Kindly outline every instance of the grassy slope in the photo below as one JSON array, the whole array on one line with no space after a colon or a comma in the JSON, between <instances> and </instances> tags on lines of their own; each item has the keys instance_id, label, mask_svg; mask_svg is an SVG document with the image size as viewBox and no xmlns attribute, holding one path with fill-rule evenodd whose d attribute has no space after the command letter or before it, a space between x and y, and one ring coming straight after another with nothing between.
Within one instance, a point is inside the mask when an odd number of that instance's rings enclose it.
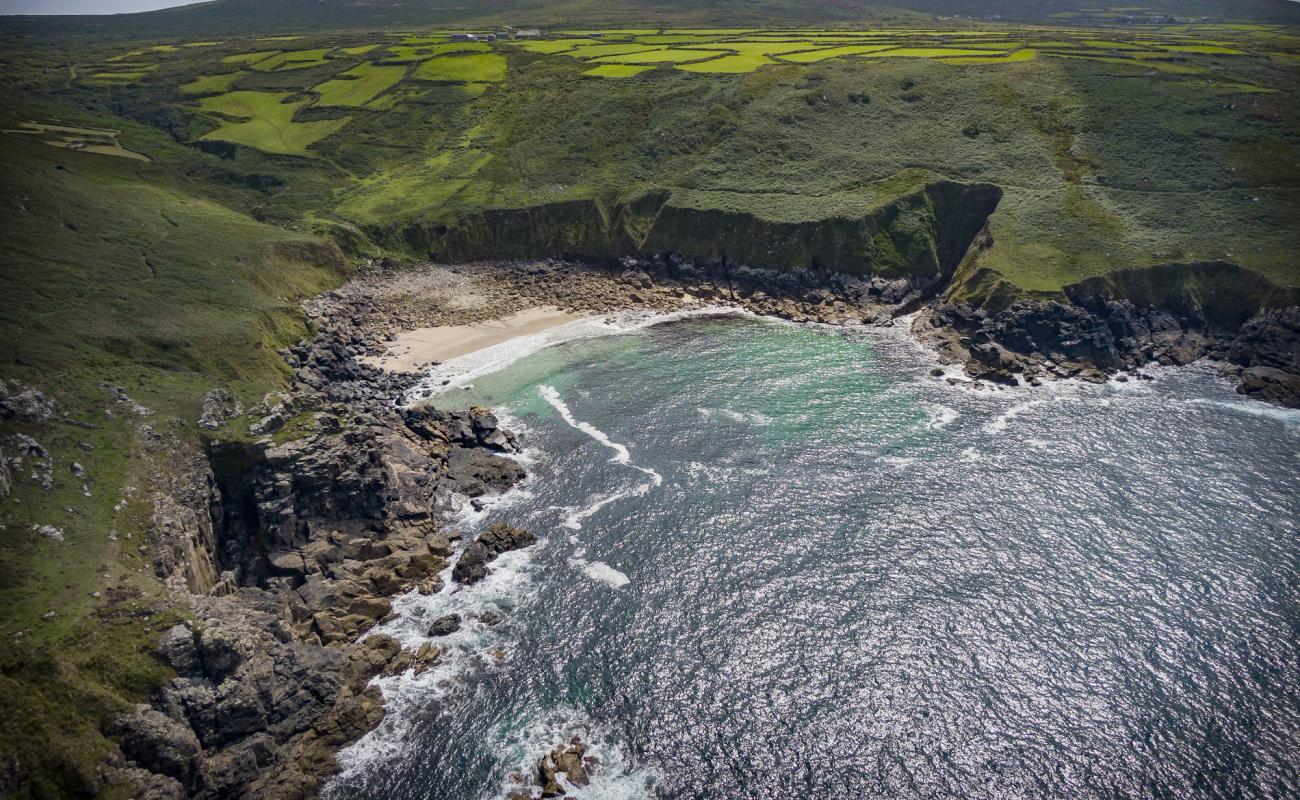
<instances>
[{"instance_id":1,"label":"grassy slope","mask_svg":"<svg viewBox=\"0 0 1300 800\"><path fill-rule=\"evenodd\" d=\"M320 241L260 223L194 191L191 183L163 167L120 158L64 150L5 136L0 164L0 224L6 232L0 278L6 293L0 308L0 375L33 384L58 400L60 414L81 423L0 424L8 457L9 433L22 430L38 439L55 457L54 489L46 491L19 475L13 496L0 507L0 696L0 755L17 770L6 790L22 788L17 796L60 797L78 794L107 750L99 731L105 717L124 703L141 700L166 671L151 654L157 634L183 612L152 577L152 567L135 547L146 538L151 511L143 492L115 511L126 485L147 490L158 463L141 457L134 418L110 402L100 380L119 386L155 412L148 422L185 442L192 438L201 398L213 385L227 385L249 401L281 382L284 368L273 349L298 337L304 329L292 298L333 285L341 278ZM146 129L119 121L127 144L164 158L176 148ZM54 542L30 530L37 523L61 527L66 541ZM87 497L68 468L74 460L84 465L91 491ZM61 111L90 125L106 121L71 109Z\"/></svg>"},{"instance_id":2,"label":"grassy slope","mask_svg":"<svg viewBox=\"0 0 1300 800\"><path fill-rule=\"evenodd\" d=\"M1093 61L1045 59L983 67L898 58L873 62L829 61L810 68L772 67L746 75L691 75L660 69L622 80L583 79L578 72L590 67L564 55L518 54L507 84L476 99L464 95L417 96L320 144L343 159L353 148L411 120L421 132L415 148L379 153L358 185L340 191L337 212L342 218L377 227L423 218L450 218L492 205L520 206L571 198L616 199L656 185L707 193L716 207L748 211L773 220L855 212L865 185L918 169L933 177L990 181L1006 187L1008 195L992 223L996 246L985 258L1025 290L1054 291L1066 283L1121 267L1181 260L1229 258L1289 284L1300 283L1293 255L1300 246L1293 224L1300 181L1297 109L1285 100L1294 89L1295 72L1256 60L1220 64L1203 78L1165 77ZM1229 78L1283 90L1273 94L1236 94Z\"/></svg>"}]
</instances>

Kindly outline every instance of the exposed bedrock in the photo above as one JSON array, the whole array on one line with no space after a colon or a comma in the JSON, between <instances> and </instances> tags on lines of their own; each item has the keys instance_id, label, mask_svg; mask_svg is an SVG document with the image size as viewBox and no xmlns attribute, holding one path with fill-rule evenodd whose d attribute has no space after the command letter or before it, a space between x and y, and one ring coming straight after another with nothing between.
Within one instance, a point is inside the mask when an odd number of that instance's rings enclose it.
<instances>
[{"instance_id":1,"label":"exposed bedrock","mask_svg":"<svg viewBox=\"0 0 1300 800\"><path fill-rule=\"evenodd\" d=\"M956 286L949 296L966 297L967 302L941 302L926 311L918 325L949 357L965 361L972 376L1012 383L1016 372L1033 381L1045 373L1101 380L1106 373L1139 367L1152 361L1179 366L1207 357L1223 362L1238 376L1240 393L1289 407L1300 407L1300 291L1278 286L1260 275L1227 262L1200 262L1121 270L1064 287L1063 299L1015 300L1008 296L1001 282L984 270L972 276L975 293Z\"/></svg>"},{"instance_id":2,"label":"exposed bedrock","mask_svg":"<svg viewBox=\"0 0 1300 800\"><path fill-rule=\"evenodd\" d=\"M356 359L381 345L368 339L365 300L335 295L314 309L315 336L283 354L295 373L290 389L264 397L248 436L223 437L223 414L215 414L207 459L173 460L175 470L155 497L154 568L178 590L190 590L197 619L166 632L157 653L177 674L153 693L150 704L112 719L106 731L119 740L122 758L110 771L109 781L129 785L140 798L304 798L317 796L322 780L337 769L334 753L370 730L383 716L382 696L369 680L378 673L425 668L439 657L435 648L408 654L389 636L360 637L391 613L390 596L406 590L434 591L453 551L454 531L439 530L449 511L472 498L503 491L525 476L517 461L504 457L518 449L516 439L486 410L446 411L430 408L398 409L394 403L414 377L381 373Z\"/></svg>"}]
</instances>

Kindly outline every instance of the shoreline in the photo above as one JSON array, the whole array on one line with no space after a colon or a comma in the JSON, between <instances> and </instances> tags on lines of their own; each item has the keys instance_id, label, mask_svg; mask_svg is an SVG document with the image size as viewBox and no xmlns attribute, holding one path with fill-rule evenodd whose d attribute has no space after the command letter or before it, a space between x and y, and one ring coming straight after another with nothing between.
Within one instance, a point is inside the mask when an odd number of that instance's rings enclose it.
<instances>
[{"instance_id":1,"label":"shoreline","mask_svg":"<svg viewBox=\"0 0 1300 800\"><path fill-rule=\"evenodd\" d=\"M389 372L410 372L466 356L520 337L538 334L584 318L583 314L565 310L552 306L538 306L493 319L467 324L420 327L398 333L384 354L361 356L358 361Z\"/></svg>"},{"instance_id":2,"label":"shoreline","mask_svg":"<svg viewBox=\"0 0 1300 800\"><path fill-rule=\"evenodd\" d=\"M444 656L438 645L412 650L373 629L391 619L394 597L411 590L435 594L472 543L460 541L456 513L502 495L526 479L519 441L489 410L397 406L413 390L440 376L419 368L422 359L461 358L495 348L511 360L553 344L545 332L589 318L591 334L617 333L692 308L835 326L896 326L949 369L931 369L934 379L980 389L1070 378L1106 381L1108 372L1142 376L1140 367L1152 360L1184 364L1223 351L1225 338L1148 339L1105 350L1112 361L1012 352L990 338L967 337L966 326L992 317L922 297L906 282L739 271L722 276L683 265L626 261L622 273L581 264L546 261L523 264L420 265L409 270L373 271L303 304L311 335L280 353L293 373L287 388L267 395L247 415L216 388L207 398L201 426L213 432L210 449L175 479L175 511L160 523L160 548L209 558L213 580L191 586L203 624L181 623L166 632L161 656L179 675L150 700L112 722L145 779L238 788L271 798L313 796L340 770L337 753L378 726L386 711L376 676L434 668ZM268 674L329 687L289 723L269 708L232 727L227 710L247 695L275 691ZM280 781L236 769L245 749L265 746L268 763L279 764ZM192 742L180 777L163 775L171 766L152 757L161 742ZM494 371L501 361L487 357L476 369ZM221 691L205 693L194 688L205 680ZM1081 323L1072 317L1062 331L1075 332ZM489 556L506 549L499 535ZM263 733L278 730L272 747Z\"/></svg>"}]
</instances>

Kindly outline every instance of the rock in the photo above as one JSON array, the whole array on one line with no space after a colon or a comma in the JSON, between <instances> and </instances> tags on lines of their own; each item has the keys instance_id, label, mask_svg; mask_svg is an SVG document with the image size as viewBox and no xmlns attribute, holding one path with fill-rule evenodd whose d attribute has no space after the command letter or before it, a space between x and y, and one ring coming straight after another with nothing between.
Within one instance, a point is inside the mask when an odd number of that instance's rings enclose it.
<instances>
[{"instance_id":1,"label":"rock","mask_svg":"<svg viewBox=\"0 0 1300 800\"><path fill-rule=\"evenodd\" d=\"M126 758L151 771L174 778L187 788L194 788L199 775L199 759L201 751L198 739L190 728L166 716L147 705L141 704L130 714L118 715L109 726L108 734L120 737L119 745Z\"/></svg>"},{"instance_id":2,"label":"rock","mask_svg":"<svg viewBox=\"0 0 1300 800\"><path fill-rule=\"evenodd\" d=\"M214 388L205 396L197 426L206 430L216 430L225 422L244 413L244 407L237 397L224 388Z\"/></svg>"},{"instance_id":3,"label":"rock","mask_svg":"<svg viewBox=\"0 0 1300 800\"><path fill-rule=\"evenodd\" d=\"M1300 374L1272 367L1256 366L1243 369L1237 391L1246 396L1291 408L1300 408Z\"/></svg>"},{"instance_id":4,"label":"rock","mask_svg":"<svg viewBox=\"0 0 1300 800\"><path fill-rule=\"evenodd\" d=\"M162 635L156 653L176 671L179 676L198 676L202 674L202 662L193 631L187 625L179 624L170 628Z\"/></svg>"},{"instance_id":5,"label":"rock","mask_svg":"<svg viewBox=\"0 0 1300 800\"><path fill-rule=\"evenodd\" d=\"M301 575L306 572L306 564L302 556L296 552L281 552L271 554L268 558L269 564L280 574Z\"/></svg>"},{"instance_id":6,"label":"rock","mask_svg":"<svg viewBox=\"0 0 1300 800\"><path fill-rule=\"evenodd\" d=\"M26 458L49 459L49 453L38 441L28 435L19 433L15 435L17 451L20 457Z\"/></svg>"},{"instance_id":7,"label":"rock","mask_svg":"<svg viewBox=\"0 0 1300 800\"><path fill-rule=\"evenodd\" d=\"M218 684L236 670L245 659L245 655L240 651L238 639L222 627L202 627L198 636L198 648L206 676Z\"/></svg>"},{"instance_id":8,"label":"rock","mask_svg":"<svg viewBox=\"0 0 1300 800\"><path fill-rule=\"evenodd\" d=\"M562 773L568 782L579 788L588 786L590 781L583 758L587 749L575 735L568 745L559 744L539 760L537 771L539 781L542 785L542 798L560 797L562 793L558 775Z\"/></svg>"},{"instance_id":9,"label":"rock","mask_svg":"<svg viewBox=\"0 0 1300 800\"><path fill-rule=\"evenodd\" d=\"M0 420L41 421L49 418L54 415L55 404L36 389L23 387L20 383L0 380Z\"/></svg>"},{"instance_id":10,"label":"rock","mask_svg":"<svg viewBox=\"0 0 1300 800\"><path fill-rule=\"evenodd\" d=\"M426 634L431 637L437 637L446 636L457 631L461 628L462 619L459 614L451 614L436 619L430 626Z\"/></svg>"},{"instance_id":11,"label":"rock","mask_svg":"<svg viewBox=\"0 0 1300 800\"><path fill-rule=\"evenodd\" d=\"M473 542L465 548L453 569L452 579L463 584L473 584L488 576L488 564L502 553L530 546L537 541L536 536L529 531L511 526L505 523L496 523L491 526Z\"/></svg>"},{"instance_id":12,"label":"rock","mask_svg":"<svg viewBox=\"0 0 1300 800\"><path fill-rule=\"evenodd\" d=\"M12 478L8 462L5 458L2 450L0 450L0 502L9 496L12 490Z\"/></svg>"},{"instance_id":13,"label":"rock","mask_svg":"<svg viewBox=\"0 0 1300 800\"><path fill-rule=\"evenodd\" d=\"M496 612L488 610L481 612L478 616L478 620L485 625L490 626L495 626L499 624L503 621L502 615Z\"/></svg>"}]
</instances>

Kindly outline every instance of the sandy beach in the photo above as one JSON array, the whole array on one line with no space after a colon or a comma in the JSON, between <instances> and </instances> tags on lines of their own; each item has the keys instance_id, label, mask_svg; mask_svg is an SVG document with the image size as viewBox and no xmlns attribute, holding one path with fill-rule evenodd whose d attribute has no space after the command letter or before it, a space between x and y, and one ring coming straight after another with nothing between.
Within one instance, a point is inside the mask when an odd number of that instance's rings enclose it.
<instances>
[{"instance_id":1,"label":"sandy beach","mask_svg":"<svg viewBox=\"0 0 1300 800\"><path fill-rule=\"evenodd\" d=\"M500 318L470 324L419 328L399 333L384 355L361 358L366 363L390 371L414 371L433 362L444 362L518 337L536 334L581 318L583 315L562 310L554 306L542 306L528 309Z\"/></svg>"}]
</instances>

